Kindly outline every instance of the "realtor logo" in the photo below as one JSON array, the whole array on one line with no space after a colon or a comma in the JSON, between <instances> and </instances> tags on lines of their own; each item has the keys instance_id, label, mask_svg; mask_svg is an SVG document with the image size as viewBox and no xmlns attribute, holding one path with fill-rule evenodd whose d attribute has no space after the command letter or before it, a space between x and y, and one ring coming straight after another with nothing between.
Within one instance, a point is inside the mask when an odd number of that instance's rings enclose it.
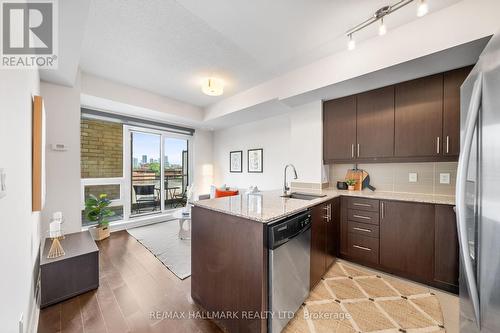
<instances>
[{"instance_id":1,"label":"realtor logo","mask_svg":"<svg viewBox=\"0 0 500 333\"><path fill-rule=\"evenodd\" d=\"M2 39L1 62L1 68L22 68L31 67L47 69L57 69L57 33L58 29L57 22L57 4L56 0L42 0L30 2L15 0L1 0L1 5L2 31L1 35Z\"/></svg>"}]
</instances>

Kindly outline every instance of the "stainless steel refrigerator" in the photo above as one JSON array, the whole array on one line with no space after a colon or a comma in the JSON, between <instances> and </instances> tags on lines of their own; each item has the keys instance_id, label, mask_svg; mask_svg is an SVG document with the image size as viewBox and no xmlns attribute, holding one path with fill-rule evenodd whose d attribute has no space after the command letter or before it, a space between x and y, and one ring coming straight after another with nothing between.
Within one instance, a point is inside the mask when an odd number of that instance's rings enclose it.
<instances>
[{"instance_id":1,"label":"stainless steel refrigerator","mask_svg":"<svg viewBox=\"0 0 500 333\"><path fill-rule=\"evenodd\" d=\"M469 76L461 87L461 150L457 172L456 201L457 222L460 247L460 333L474 332L500 333L500 34L492 37Z\"/></svg>"}]
</instances>

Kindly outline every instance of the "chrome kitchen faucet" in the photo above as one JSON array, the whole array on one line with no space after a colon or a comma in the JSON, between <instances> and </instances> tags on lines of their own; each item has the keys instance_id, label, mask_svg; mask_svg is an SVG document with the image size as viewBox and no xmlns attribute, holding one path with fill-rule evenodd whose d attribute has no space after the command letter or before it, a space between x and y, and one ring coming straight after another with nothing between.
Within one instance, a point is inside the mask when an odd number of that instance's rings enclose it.
<instances>
[{"instance_id":1,"label":"chrome kitchen faucet","mask_svg":"<svg viewBox=\"0 0 500 333\"><path fill-rule=\"evenodd\" d=\"M293 164L287 164L284 169L284 182L283 191L283 195L286 196L290 195L289 190L290 192L290 188L287 183L287 171L288 167L291 167L294 173L294 179L296 179L298 178L296 170Z\"/></svg>"}]
</instances>

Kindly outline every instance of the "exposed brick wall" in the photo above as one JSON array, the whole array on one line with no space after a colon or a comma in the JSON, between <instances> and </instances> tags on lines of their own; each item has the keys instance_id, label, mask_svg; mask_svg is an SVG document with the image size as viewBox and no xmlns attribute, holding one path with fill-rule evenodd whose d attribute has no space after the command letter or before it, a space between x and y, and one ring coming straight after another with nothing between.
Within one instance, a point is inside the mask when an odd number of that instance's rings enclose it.
<instances>
[{"instance_id":1,"label":"exposed brick wall","mask_svg":"<svg viewBox=\"0 0 500 333\"><path fill-rule=\"evenodd\" d=\"M98 197L102 194L107 194L107 198L111 200L115 200L120 198L120 185L87 185L89 186L85 186L85 190L84 194L86 200L90 195L91 194L95 196Z\"/></svg>"},{"instance_id":2,"label":"exposed brick wall","mask_svg":"<svg viewBox=\"0 0 500 333\"><path fill-rule=\"evenodd\" d=\"M102 178L123 177L123 125L118 123L108 122L97 120L81 119L81 178Z\"/></svg>"}]
</instances>

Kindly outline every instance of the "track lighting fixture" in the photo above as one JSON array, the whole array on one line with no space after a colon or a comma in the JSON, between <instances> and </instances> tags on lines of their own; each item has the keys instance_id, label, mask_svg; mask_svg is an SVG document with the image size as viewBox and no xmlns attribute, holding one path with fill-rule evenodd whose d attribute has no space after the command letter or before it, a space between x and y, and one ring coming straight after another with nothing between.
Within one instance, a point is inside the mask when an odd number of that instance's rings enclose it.
<instances>
[{"instance_id":1,"label":"track lighting fixture","mask_svg":"<svg viewBox=\"0 0 500 333\"><path fill-rule=\"evenodd\" d=\"M356 46L356 43L354 39L353 38L352 34L350 34L349 37L348 46L348 50L354 50Z\"/></svg>"},{"instance_id":2,"label":"track lighting fixture","mask_svg":"<svg viewBox=\"0 0 500 333\"><path fill-rule=\"evenodd\" d=\"M418 17L421 17L427 14L429 10L428 1L426 0L400 0L400 1L392 5L385 6L379 9L368 19L347 31L345 35L349 38L348 45L348 49L353 50L356 46L355 41L353 37L354 33L355 33L365 28L378 21L380 22L378 33L381 37L387 33L387 27L384 22L384 17L394 12L415 1L418 1L417 14Z\"/></svg>"},{"instance_id":3,"label":"track lighting fixture","mask_svg":"<svg viewBox=\"0 0 500 333\"><path fill-rule=\"evenodd\" d=\"M420 17L421 17L427 14L429 9L428 5L426 0L419 0L419 4L417 10L417 16Z\"/></svg>"},{"instance_id":4,"label":"track lighting fixture","mask_svg":"<svg viewBox=\"0 0 500 333\"><path fill-rule=\"evenodd\" d=\"M383 16L380 20L379 33L380 36L382 36L386 34L387 32L387 28L384 22Z\"/></svg>"}]
</instances>

